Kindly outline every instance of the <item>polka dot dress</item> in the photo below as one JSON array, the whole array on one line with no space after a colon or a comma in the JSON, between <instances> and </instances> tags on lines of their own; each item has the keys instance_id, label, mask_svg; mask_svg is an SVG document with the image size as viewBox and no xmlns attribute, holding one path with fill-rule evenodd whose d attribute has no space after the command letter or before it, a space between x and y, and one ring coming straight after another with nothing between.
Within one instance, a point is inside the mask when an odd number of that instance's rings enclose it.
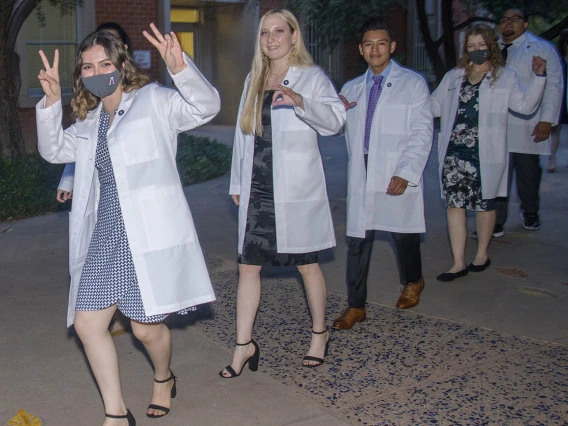
<instances>
[{"instance_id":1,"label":"polka dot dress","mask_svg":"<svg viewBox=\"0 0 568 426\"><path fill-rule=\"evenodd\" d=\"M150 316L146 316L144 309L123 219L113 170L108 148L107 137L109 126L109 115L102 110L100 119L95 162L100 183L100 193L98 215L91 241L79 284L76 306L76 311L94 311L103 309L115 304L124 315L133 320L144 323L154 323L163 321L168 314ZM177 313L184 314L195 308L188 308Z\"/></svg>"}]
</instances>

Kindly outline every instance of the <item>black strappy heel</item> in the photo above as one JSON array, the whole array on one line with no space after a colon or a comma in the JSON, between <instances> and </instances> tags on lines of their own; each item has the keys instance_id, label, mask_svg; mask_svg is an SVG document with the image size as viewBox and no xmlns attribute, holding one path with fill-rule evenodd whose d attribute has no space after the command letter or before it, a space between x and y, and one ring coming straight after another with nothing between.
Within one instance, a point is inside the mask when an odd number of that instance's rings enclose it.
<instances>
[{"instance_id":1,"label":"black strappy heel","mask_svg":"<svg viewBox=\"0 0 568 426\"><path fill-rule=\"evenodd\" d=\"M304 367L313 368L321 366L325 361L325 356L326 358L328 354L329 344L331 340L331 335L328 334L328 338L326 342L324 356L324 358L320 358L311 356L305 356L302 361L313 361L318 363L316 364L302 364ZM328 332L327 327L324 331L318 332L312 330L312 333L318 335L324 334L324 333Z\"/></svg>"},{"instance_id":2,"label":"black strappy heel","mask_svg":"<svg viewBox=\"0 0 568 426\"><path fill-rule=\"evenodd\" d=\"M252 338L249 342L242 344L236 343L236 346L246 346L251 343L254 345L255 349L254 353L248 358L244 361L238 374L234 370L230 364L223 370L219 373L220 377L227 379L234 378L240 376L244 368L247 363L250 370L254 372L258 370L259 358L260 350L259 352L259 347L255 341ZM231 376L224 376L222 372L226 370Z\"/></svg>"},{"instance_id":3,"label":"black strappy heel","mask_svg":"<svg viewBox=\"0 0 568 426\"><path fill-rule=\"evenodd\" d=\"M150 404L147 409L148 410L152 409L153 410L159 410L165 413L157 415L153 413L151 414L146 413L147 417L152 418L160 418L166 416L170 412L170 408L165 407L154 404ZM156 380L154 377L154 382L161 384L166 383L172 380L175 380L171 390L171 399L175 398L177 394L177 378L170 369L170 378L163 380Z\"/></svg>"},{"instance_id":4,"label":"black strappy heel","mask_svg":"<svg viewBox=\"0 0 568 426\"><path fill-rule=\"evenodd\" d=\"M106 418L119 419L127 419L128 421L128 425L131 426L136 426L136 421L130 410L127 409L127 414L125 415L113 415L105 413Z\"/></svg>"}]
</instances>

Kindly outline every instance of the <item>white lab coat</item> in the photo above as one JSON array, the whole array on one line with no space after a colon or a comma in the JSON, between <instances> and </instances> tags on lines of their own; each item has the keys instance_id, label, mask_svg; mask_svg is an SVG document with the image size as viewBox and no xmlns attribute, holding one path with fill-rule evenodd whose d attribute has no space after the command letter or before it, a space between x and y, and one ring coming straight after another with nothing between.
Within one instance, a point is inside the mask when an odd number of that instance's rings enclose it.
<instances>
[{"instance_id":1,"label":"white lab coat","mask_svg":"<svg viewBox=\"0 0 568 426\"><path fill-rule=\"evenodd\" d=\"M217 92L201 74L189 58L184 57L188 68L171 77L180 92L152 84L123 94L118 111L108 131L108 147L113 167L120 204L146 316L174 312L184 308L213 301L215 297L176 166L177 133L194 128L212 119L220 110L220 100ZM96 221L100 188L95 165L95 153L102 102L96 109L89 112L85 120L78 121L66 130L61 129L62 109L61 100L46 109L44 97L36 107L39 151L42 157L52 163L76 163L73 190L73 206L70 222L70 268L71 282L67 325L73 324L78 285Z\"/></svg>"},{"instance_id":2,"label":"white lab coat","mask_svg":"<svg viewBox=\"0 0 568 426\"><path fill-rule=\"evenodd\" d=\"M382 82L382 90L374 113L370 136L367 171L364 164L364 140L367 109L366 73L346 83L340 93L350 102L357 102L356 106L348 110L345 131L348 155L347 236L363 238L366 230L382 230L401 233L420 233L425 232L422 174L428 158L432 142L433 124L428 87L423 77L411 70L402 67L396 62L392 60L392 68L387 78ZM401 177L409 182L408 187L402 195L396 196L387 195L386 190L393 176Z\"/></svg>"},{"instance_id":3,"label":"white lab coat","mask_svg":"<svg viewBox=\"0 0 568 426\"><path fill-rule=\"evenodd\" d=\"M499 72L499 78L492 84L492 75L488 74L480 84L479 93L479 123L478 144L482 194L484 199L490 199L507 196L508 171L507 130L508 111L512 110L522 114L531 114L539 105L546 82L546 77L533 76L526 92L522 90L518 73L507 67L503 67ZM433 113L435 117L441 117L441 128L438 141L439 178L441 184L442 170L459 103L459 96L465 70L456 68L447 73L431 97ZM442 187L442 199L444 194Z\"/></svg>"},{"instance_id":4,"label":"white lab coat","mask_svg":"<svg viewBox=\"0 0 568 426\"><path fill-rule=\"evenodd\" d=\"M560 116L563 86L563 72L561 64L561 59L553 45L529 32L526 32L515 40L508 50L507 67L512 68L520 75L522 89L526 90L533 76L532 61L533 56L540 56L547 61L546 73L547 79L541 103L534 113L526 115L510 111L507 129L507 139L509 152L545 155L551 155L551 138L535 144L532 133L537 123L542 122L549 122L553 125L557 124Z\"/></svg>"},{"instance_id":5,"label":"white lab coat","mask_svg":"<svg viewBox=\"0 0 568 426\"><path fill-rule=\"evenodd\" d=\"M57 189L69 192L73 191L74 180L75 168L75 163L68 163L65 167Z\"/></svg>"},{"instance_id":6,"label":"white lab coat","mask_svg":"<svg viewBox=\"0 0 568 426\"><path fill-rule=\"evenodd\" d=\"M318 66L303 68L291 67L282 82L304 98L305 110L291 107L279 107L271 109L274 195L275 215L278 253L307 253L333 247L336 243L330 208L327 195L324 171L317 138L318 133L325 136L333 135L339 132L345 121L345 109L331 82ZM255 136L243 133L239 124L250 75L245 84L238 115L234 143L229 194L240 195L238 237L238 252L242 254L251 186Z\"/></svg>"}]
</instances>

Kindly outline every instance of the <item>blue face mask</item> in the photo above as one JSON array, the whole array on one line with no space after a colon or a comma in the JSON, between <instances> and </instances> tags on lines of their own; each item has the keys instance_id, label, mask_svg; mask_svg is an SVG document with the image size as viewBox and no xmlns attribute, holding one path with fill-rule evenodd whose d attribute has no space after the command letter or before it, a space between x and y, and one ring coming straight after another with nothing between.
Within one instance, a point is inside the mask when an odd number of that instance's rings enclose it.
<instances>
[{"instance_id":1,"label":"blue face mask","mask_svg":"<svg viewBox=\"0 0 568 426\"><path fill-rule=\"evenodd\" d=\"M482 49L484 50L479 50L469 51L468 54L470 61L477 65L481 65L485 63L488 59L489 53L488 49Z\"/></svg>"},{"instance_id":2,"label":"blue face mask","mask_svg":"<svg viewBox=\"0 0 568 426\"><path fill-rule=\"evenodd\" d=\"M88 91L95 96L101 99L111 95L115 92L118 87L120 80L120 70L115 70L114 72L106 74L96 75L88 77L81 77L81 80Z\"/></svg>"}]
</instances>

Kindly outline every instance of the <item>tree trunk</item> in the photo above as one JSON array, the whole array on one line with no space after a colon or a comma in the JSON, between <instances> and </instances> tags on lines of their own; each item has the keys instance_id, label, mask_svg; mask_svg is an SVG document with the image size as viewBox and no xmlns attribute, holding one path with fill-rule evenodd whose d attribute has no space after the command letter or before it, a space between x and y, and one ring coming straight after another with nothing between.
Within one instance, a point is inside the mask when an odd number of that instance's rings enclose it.
<instances>
[{"instance_id":1,"label":"tree trunk","mask_svg":"<svg viewBox=\"0 0 568 426\"><path fill-rule=\"evenodd\" d=\"M19 66L20 59L15 50L15 44L17 36L25 20L33 10L38 3L38 0L0 0L0 131L0 156L11 159L24 154L25 150L18 113L18 98L21 85L21 78Z\"/></svg>"},{"instance_id":2,"label":"tree trunk","mask_svg":"<svg viewBox=\"0 0 568 426\"><path fill-rule=\"evenodd\" d=\"M443 41L446 70L449 70L457 66L455 41L454 36L454 26L452 17L453 13L452 4L454 0L442 0L441 4L442 14L441 21L442 19L442 31L445 36Z\"/></svg>"},{"instance_id":3,"label":"tree trunk","mask_svg":"<svg viewBox=\"0 0 568 426\"><path fill-rule=\"evenodd\" d=\"M437 82L440 82L447 71L447 69L435 43L432 38L428 24L428 18L425 7L425 0L416 0L416 6L418 15L421 34L425 45L428 56L433 67Z\"/></svg>"},{"instance_id":4,"label":"tree trunk","mask_svg":"<svg viewBox=\"0 0 568 426\"><path fill-rule=\"evenodd\" d=\"M4 1L0 9L0 156L12 159L23 154L25 150L18 114L18 98L21 80L19 66L19 56L15 53L14 48L8 40L9 38L15 40L15 36L10 34L13 8L15 1Z\"/></svg>"}]
</instances>

